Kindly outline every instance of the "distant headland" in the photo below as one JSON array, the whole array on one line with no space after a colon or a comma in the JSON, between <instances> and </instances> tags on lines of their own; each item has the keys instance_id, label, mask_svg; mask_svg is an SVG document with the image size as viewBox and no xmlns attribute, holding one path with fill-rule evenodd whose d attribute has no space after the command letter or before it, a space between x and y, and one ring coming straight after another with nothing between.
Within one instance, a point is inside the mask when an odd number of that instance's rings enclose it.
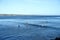
<instances>
[{"instance_id":1,"label":"distant headland","mask_svg":"<svg viewBox=\"0 0 60 40\"><path fill-rule=\"evenodd\" d=\"M20 14L0 14L0 16L18 16Z\"/></svg>"},{"instance_id":2,"label":"distant headland","mask_svg":"<svg viewBox=\"0 0 60 40\"><path fill-rule=\"evenodd\" d=\"M50 17L48 16L52 17L56 16L54 17L60 17L60 15L26 15L22 14L24 15L16 14L0 14L0 16L45 16Z\"/></svg>"}]
</instances>

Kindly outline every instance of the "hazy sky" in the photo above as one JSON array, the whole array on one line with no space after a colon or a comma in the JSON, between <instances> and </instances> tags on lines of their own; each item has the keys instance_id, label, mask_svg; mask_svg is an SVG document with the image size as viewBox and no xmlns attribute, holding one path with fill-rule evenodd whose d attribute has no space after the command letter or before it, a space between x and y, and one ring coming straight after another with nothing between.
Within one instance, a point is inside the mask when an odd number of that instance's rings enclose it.
<instances>
[{"instance_id":1,"label":"hazy sky","mask_svg":"<svg viewBox=\"0 0 60 40\"><path fill-rule=\"evenodd\" d=\"M60 0L0 0L0 14L16 14L29 15L60 15Z\"/></svg>"}]
</instances>

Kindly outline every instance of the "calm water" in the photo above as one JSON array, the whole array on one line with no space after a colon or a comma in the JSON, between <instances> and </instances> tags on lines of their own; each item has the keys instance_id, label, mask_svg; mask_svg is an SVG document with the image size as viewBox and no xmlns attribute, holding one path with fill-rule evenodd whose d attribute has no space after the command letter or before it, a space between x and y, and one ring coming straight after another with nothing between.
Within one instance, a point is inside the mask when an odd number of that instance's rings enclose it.
<instances>
[{"instance_id":1,"label":"calm water","mask_svg":"<svg viewBox=\"0 0 60 40\"><path fill-rule=\"evenodd\" d=\"M60 17L50 17L36 16L0 16L0 40L51 40L57 38L55 37L60 37ZM20 27L17 26L20 25Z\"/></svg>"}]
</instances>

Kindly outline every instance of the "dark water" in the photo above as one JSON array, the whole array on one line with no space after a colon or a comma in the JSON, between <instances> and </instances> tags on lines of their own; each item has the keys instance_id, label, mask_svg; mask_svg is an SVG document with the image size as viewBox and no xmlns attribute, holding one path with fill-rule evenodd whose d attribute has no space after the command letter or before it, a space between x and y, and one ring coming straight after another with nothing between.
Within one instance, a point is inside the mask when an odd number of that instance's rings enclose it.
<instances>
[{"instance_id":1,"label":"dark water","mask_svg":"<svg viewBox=\"0 0 60 40\"><path fill-rule=\"evenodd\" d=\"M60 19L59 15L58 17L54 16L51 17L49 16L44 17L46 16L0 16L0 40L53 40L57 37L60 37Z\"/></svg>"}]
</instances>

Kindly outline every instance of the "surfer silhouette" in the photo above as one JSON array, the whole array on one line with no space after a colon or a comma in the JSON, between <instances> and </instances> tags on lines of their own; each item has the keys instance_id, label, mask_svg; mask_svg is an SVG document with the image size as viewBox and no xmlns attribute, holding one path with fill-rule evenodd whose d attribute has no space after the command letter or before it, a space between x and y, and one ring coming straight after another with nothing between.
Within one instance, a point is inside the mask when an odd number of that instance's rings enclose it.
<instances>
[{"instance_id":1,"label":"surfer silhouette","mask_svg":"<svg viewBox=\"0 0 60 40\"><path fill-rule=\"evenodd\" d=\"M18 25L18 28L20 28L20 25Z\"/></svg>"}]
</instances>

